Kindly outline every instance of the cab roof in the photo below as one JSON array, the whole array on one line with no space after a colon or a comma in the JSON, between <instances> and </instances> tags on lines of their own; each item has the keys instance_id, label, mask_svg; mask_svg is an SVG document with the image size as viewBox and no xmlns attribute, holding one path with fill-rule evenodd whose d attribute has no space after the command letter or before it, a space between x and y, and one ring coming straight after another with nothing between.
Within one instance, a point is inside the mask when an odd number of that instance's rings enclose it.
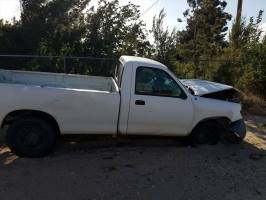
<instances>
[{"instance_id":1,"label":"cab roof","mask_svg":"<svg viewBox=\"0 0 266 200\"><path fill-rule=\"evenodd\" d=\"M133 56L121 56L120 58L120 62L124 65L131 62L136 62L142 64L156 65L164 68L168 68L166 66L159 62L151 59L139 57Z\"/></svg>"}]
</instances>

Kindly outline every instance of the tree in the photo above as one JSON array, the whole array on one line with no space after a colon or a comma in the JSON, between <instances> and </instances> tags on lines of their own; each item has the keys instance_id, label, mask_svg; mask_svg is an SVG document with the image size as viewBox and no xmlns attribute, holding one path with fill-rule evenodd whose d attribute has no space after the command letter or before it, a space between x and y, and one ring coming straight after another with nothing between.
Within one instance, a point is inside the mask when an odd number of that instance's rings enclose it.
<instances>
[{"instance_id":1,"label":"tree","mask_svg":"<svg viewBox=\"0 0 266 200\"><path fill-rule=\"evenodd\" d=\"M160 62L164 63L164 64L173 69L174 67L174 63L176 51L177 39L177 35L175 27L171 32L170 32L167 27L165 31L164 28L164 18L167 16L163 8L160 12L158 17L155 15L153 19L153 23L152 32L154 40L154 47L153 45L154 53L154 58Z\"/></svg>"},{"instance_id":2,"label":"tree","mask_svg":"<svg viewBox=\"0 0 266 200\"><path fill-rule=\"evenodd\" d=\"M150 44L146 37L146 33L144 27L145 25L141 19L140 21L140 12L137 6L131 3L120 7L118 0L106 1L108 0L99 0L97 10L93 7L89 9L86 13L86 17L85 22L86 33L84 37L83 47L83 51L85 55L89 55L99 57L117 57L123 54L136 55L145 56L150 54Z\"/></svg>"},{"instance_id":3,"label":"tree","mask_svg":"<svg viewBox=\"0 0 266 200\"><path fill-rule=\"evenodd\" d=\"M234 37L233 32L235 30L235 26L233 25L231 32L229 36L229 45L223 50L223 54L219 55L219 59L223 60L224 62L220 64L216 73L213 80L220 82L225 82L234 85L245 92L250 92L257 95L266 97L265 89L266 81L266 69L265 71L266 61L265 56L266 50L265 41L261 41L261 36L262 32L259 27L262 17L263 12L259 11L257 18L251 17L248 22L243 18L241 20L238 38ZM238 43L240 45L235 45Z\"/></svg>"},{"instance_id":4,"label":"tree","mask_svg":"<svg viewBox=\"0 0 266 200\"><path fill-rule=\"evenodd\" d=\"M225 36L228 29L227 25L227 21L231 20L231 15L225 11L227 3L225 1L217 0L187 0L188 4L190 8L184 12L184 16L187 22L186 30L179 32L179 39L180 45L178 45L177 53L177 57L181 59L183 58L188 59L193 61L194 67L194 77L210 78L211 75L208 74L208 62L201 63L201 60L210 60L221 53L223 48L226 46Z\"/></svg>"},{"instance_id":5,"label":"tree","mask_svg":"<svg viewBox=\"0 0 266 200\"><path fill-rule=\"evenodd\" d=\"M22 39L20 34L18 34L19 32L19 28L20 26L18 21L14 20L12 22L8 22L1 19L0 20L0 54L14 54L16 53L15 49L21 49L20 42ZM12 37L12 41L11 39Z\"/></svg>"},{"instance_id":6,"label":"tree","mask_svg":"<svg viewBox=\"0 0 266 200\"><path fill-rule=\"evenodd\" d=\"M237 13L235 22L232 27L231 38L232 43L233 41L233 46L236 48L238 48L240 44L241 44L239 40L240 40L241 30L242 13L242 10L243 0L238 0Z\"/></svg>"},{"instance_id":7,"label":"tree","mask_svg":"<svg viewBox=\"0 0 266 200\"><path fill-rule=\"evenodd\" d=\"M0 20L0 52L3 54L22 54L53 55L64 56L69 55L80 56L113 57L118 57L123 54L146 56L150 55L151 46L149 42L146 38L147 32L145 29L145 25L140 18L140 12L138 6L130 3L124 6L120 6L118 0L109 1L105 0L99 0L97 10L92 7L88 10L90 0L20 0L21 6L21 19L12 23L6 23ZM63 60L55 58L46 60L42 59L24 60L18 64L17 61L14 65L27 66L23 69L31 69L38 70L63 72ZM78 62L74 59L68 59L67 62L74 66L69 70L75 70L72 72L89 73L88 68L93 64L88 64L84 62ZM102 62L97 62L96 66L102 65ZM83 69L77 71L80 66Z\"/></svg>"},{"instance_id":8,"label":"tree","mask_svg":"<svg viewBox=\"0 0 266 200\"><path fill-rule=\"evenodd\" d=\"M60 55L63 54L65 55L74 53L78 49L80 49L80 45L82 34L84 34L83 23L83 11L90 0L51 0L53 1L45 0L21 0L21 5L22 9L21 14L21 31L25 40L25 44L27 41L27 53L30 54Z\"/></svg>"},{"instance_id":9,"label":"tree","mask_svg":"<svg viewBox=\"0 0 266 200\"><path fill-rule=\"evenodd\" d=\"M262 20L263 15L263 11L261 10L260 10L256 19L254 21L254 17L252 17L250 18L248 24L245 19L241 19L241 23L240 23L238 36L237 41L236 41L235 34L235 28L236 22L233 24L231 32L229 35L229 43L232 48L240 49L247 48L248 48L254 44L260 43L260 42L262 31L259 27L260 24ZM240 46L236 46L235 43L237 42L242 45Z\"/></svg>"},{"instance_id":10,"label":"tree","mask_svg":"<svg viewBox=\"0 0 266 200\"><path fill-rule=\"evenodd\" d=\"M262 20L263 11L259 11L259 13L256 19L251 17L248 24L243 19L241 29L239 40L242 44L242 45L238 47L237 51L240 54L239 59L241 63L238 68L239 73L241 76L236 78L236 84L245 91L252 91L252 93L265 97L266 95L265 90L266 92L266 60L265 56L266 50L265 39L261 42L261 37L262 31L259 27ZM235 46L233 46L233 41L230 40L230 43L233 49L235 49Z\"/></svg>"}]
</instances>

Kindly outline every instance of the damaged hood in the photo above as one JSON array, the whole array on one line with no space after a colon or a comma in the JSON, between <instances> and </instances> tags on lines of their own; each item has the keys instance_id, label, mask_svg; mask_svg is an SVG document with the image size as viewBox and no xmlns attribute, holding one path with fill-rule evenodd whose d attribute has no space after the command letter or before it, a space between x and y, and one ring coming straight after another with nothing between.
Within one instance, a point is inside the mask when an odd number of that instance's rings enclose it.
<instances>
[{"instance_id":1,"label":"damaged hood","mask_svg":"<svg viewBox=\"0 0 266 200\"><path fill-rule=\"evenodd\" d=\"M184 80L180 80L182 84L186 86L188 88L194 91L194 95L201 96L206 94L213 93L220 91L231 89L234 87L227 85L214 82L204 80L190 79L182 79Z\"/></svg>"},{"instance_id":2,"label":"damaged hood","mask_svg":"<svg viewBox=\"0 0 266 200\"><path fill-rule=\"evenodd\" d=\"M241 94L240 91L231 86L219 83L209 81L193 79L182 79L184 80L180 80L182 84L186 86L190 92L192 94L198 96L215 99L227 101L237 103L239 103L241 98L240 99Z\"/></svg>"}]
</instances>

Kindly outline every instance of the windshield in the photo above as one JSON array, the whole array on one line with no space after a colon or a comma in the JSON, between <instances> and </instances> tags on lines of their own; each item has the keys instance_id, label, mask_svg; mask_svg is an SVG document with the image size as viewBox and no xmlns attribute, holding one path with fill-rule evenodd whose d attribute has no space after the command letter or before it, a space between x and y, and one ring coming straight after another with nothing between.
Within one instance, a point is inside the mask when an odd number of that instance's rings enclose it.
<instances>
[{"instance_id":1,"label":"windshield","mask_svg":"<svg viewBox=\"0 0 266 200\"><path fill-rule=\"evenodd\" d=\"M177 79L179 83L184 87L182 88L185 88L190 94L195 95L195 93L193 89L183 83L183 81L177 77L173 70L170 69L172 68L168 68L168 69L171 73L171 75Z\"/></svg>"}]
</instances>

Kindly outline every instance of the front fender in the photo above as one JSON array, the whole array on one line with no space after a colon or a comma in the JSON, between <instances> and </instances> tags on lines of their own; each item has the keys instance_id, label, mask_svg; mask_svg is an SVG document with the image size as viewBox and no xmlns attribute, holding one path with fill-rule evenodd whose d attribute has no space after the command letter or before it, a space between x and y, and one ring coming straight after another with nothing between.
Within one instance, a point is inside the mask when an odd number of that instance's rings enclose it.
<instances>
[{"instance_id":1,"label":"front fender","mask_svg":"<svg viewBox=\"0 0 266 200\"><path fill-rule=\"evenodd\" d=\"M193 97L194 114L193 127L197 125L201 121L206 119L225 118L229 119L230 122L235 122L242 119L241 110L241 105L237 103L235 103L219 100L201 97Z\"/></svg>"}]
</instances>

